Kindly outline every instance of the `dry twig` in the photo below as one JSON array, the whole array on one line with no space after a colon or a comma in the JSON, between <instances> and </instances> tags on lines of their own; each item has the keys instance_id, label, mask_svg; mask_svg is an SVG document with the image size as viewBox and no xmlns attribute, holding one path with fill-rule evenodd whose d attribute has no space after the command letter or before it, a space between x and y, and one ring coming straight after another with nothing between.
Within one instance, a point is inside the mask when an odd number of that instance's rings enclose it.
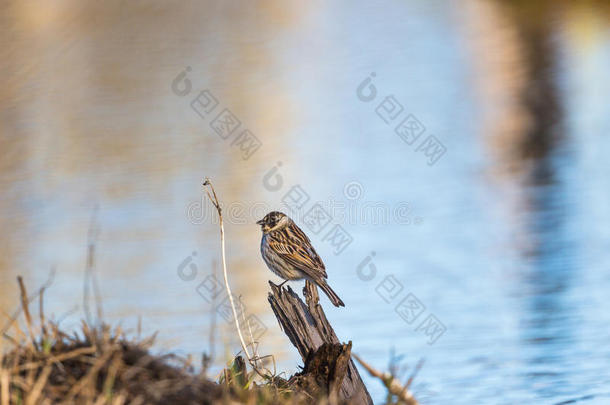
<instances>
[{"instance_id":1,"label":"dry twig","mask_svg":"<svg viewBox=\"0 0 610 405\"><path fill-rule=\"evenodd\" d=\"M354 353L351 355L368 371L371 376L376 377L381 380L391 394L396 395L398 399L408 405L417 405L418 403L412 394L408 389L410 384L412 381L414 376L410 377L408 382L403 386L400 381L391 374L387 372L383 373L377 370L367 363ZM421 361L416 369L417 371L421 367Z\"/></svg>"},{"instance_id":2,"label":"dry twig","mask_svg":"<svg viewBox=\"0 0 610 405\"><path fill-rule=\"evenodd\" d=\"M228 295L232 310L235 324L242 349L252 367L261 377L265 377L269 376L270 372L263 373L260 371L256 362L256 358L250 355L241 330L233 295L229 284L226 263L225 246L224 229L222 211L220 204L213 186L209 178L206 178L203 184L204 187L210 187L205 189L208 197L217 210L219 217L219 221L221 244L221 254L223 273L226 291Z\"/></svg>"}]
</instances>

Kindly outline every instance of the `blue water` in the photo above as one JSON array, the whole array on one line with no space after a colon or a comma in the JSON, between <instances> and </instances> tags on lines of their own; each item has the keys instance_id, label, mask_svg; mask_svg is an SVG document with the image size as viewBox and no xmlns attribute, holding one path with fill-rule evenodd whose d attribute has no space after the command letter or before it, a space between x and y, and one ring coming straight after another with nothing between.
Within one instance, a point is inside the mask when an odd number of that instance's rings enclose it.
<instances>
[{"instance_id":1,"label":"blue water","mask_svg":"<svg viewBox=\"0 0 610 405\"><path fill-rule=\"evenodd\" d=\"M6 25L2 55L8 84L0 99L2 142L0 225L6 230L0 238L0 309L9 313L15 306L14 276L22 273L31 288L44 282L53 266L57 274L46 299L46 309L67 328L76 327L84 315L82 289L89 221L96 206L100 232L94 244L105 318L134 331L141 316L144 333L159 332L155 350L196 356L213 351L215 372L239 347L232 324L222 319L222 295L212 299L220 258L217 222L200 186L203 176L211 177L225 206L228 267L234 292L242 297L247 312L264 325L258 353L275 355L279 372L293 373L302 362L280 330L267 302L267 280L276 280L259 257L260 230L253 223L267 211L278 208L290 213L310 236L328 270L330 284L347 304L340 310L322 302L338 336L376 368L387 371L391 353L398 355L404 381L421 358L425 361L411 389L422 404L609 403L610 315L606 299L610 291L610 187L608 158L610 122L606 95L610 93L610 34L605 6L559 4L554 10L518 8L502 2L463 2L459 8L442 2L391 2L371 3L240 5L129 6L127 13L114 6L66 5L45 11L14 5L0 12L15 22ZM227 107L241 126L225 140L212 129L214 117ZM394 128L411 114L424 130L417 139L399 137ZM213 112L197 115L190 103L206 88L218 104ZM252 155L245 155L235 137L246 127L262 144ZM376 403L384 400L384 387L360 370ZM306 225L323 208L324 229ZM350 243L335 246L331 234L339 229ZM184 80L172 91L172 81L189 66ZM436 149L425 149L430 135L439 143Z\"/></svg>"}]
</instances>

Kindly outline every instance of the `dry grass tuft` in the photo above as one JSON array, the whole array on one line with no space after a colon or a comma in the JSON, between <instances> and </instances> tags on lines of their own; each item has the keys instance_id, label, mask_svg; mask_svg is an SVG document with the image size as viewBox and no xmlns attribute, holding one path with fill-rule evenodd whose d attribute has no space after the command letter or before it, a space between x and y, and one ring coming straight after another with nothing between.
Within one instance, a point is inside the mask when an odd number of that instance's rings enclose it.
<instances>
[{"instance_id":1,"label":"dry grass tuft","mask_svg":"<svg viewBox=\"0 0 610 405\"><path fill-rule=\"evenodd\" d=\"M166 404L170 403L193 404L232 403L264 404L271 403L312 403L310 396L292 389L284 379L276 376L266 377L258 385L254 380L259 376L253 371L247 372L243 359L238 356L221 374L218 382L211 381L203 371L197 373L188 361L172 355L159 356L151 354L149 350L153 343L154 337L138 340L129 339L121 329L102 324L98 327L92 327L83 320L79 331L69 334L61 330L56 323L46 320L41 311L38 322L34 320L30 311L30 302L23 281L19 278L22 306L16 315L23 314L21 324L16 316L10 318L0 340L0 405L19 404L29 405L62 403L67 404ZM40 298L42 310L43 287L35 297Z\"/></svg>"}]
</instances>

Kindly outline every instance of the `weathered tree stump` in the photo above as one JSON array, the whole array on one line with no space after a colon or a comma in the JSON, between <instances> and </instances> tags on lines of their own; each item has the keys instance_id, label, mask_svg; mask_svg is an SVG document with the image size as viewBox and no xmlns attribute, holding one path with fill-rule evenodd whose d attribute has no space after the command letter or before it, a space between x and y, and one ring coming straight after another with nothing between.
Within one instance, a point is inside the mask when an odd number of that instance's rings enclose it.
<instances>
[{"instance_id":1,"label":"weathered tree stump","mask_svg":"<svg viewBox=\"0 0 610 405\"><path fill-rule=\"evenodd\" d=\"M319 302L317 287L307 280L303 292L307 303L306 305L290 287L281 288L270 281L271 290L268 299L280 326L291 342L297 349L305 365L303 372L292 378L301 379L295 382L315 396L323 393L342 402L347 401L351 404L374 404L351 358L351 341L347 344L341 344L328 320Z\"/></svg>"}]
</instances>

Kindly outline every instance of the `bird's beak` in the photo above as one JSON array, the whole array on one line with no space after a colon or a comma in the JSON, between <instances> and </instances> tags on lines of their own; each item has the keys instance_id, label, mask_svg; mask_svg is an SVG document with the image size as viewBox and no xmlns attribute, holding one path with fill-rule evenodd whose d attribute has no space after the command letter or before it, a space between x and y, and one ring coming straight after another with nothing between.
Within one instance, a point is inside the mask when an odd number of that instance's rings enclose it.
<instances>
[{"instance_id":1,"label":"bird's beak","mask_svg":"<svg viewBox=\"0 0 610 405\"><path fill-rule=\"evenodd\" d=\"M265 224L264 223L264 220L262 219L258 221L257 220L256 224L261 225Z\"/></svg>"}]
</instances>

